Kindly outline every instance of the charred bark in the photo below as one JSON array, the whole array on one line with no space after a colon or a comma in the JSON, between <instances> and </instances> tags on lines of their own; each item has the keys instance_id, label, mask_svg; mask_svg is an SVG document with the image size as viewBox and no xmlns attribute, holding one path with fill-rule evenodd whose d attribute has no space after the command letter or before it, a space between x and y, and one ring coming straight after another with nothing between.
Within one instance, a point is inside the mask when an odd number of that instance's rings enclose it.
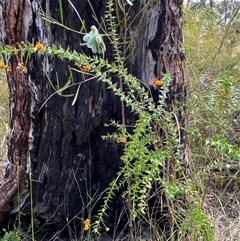
<instances>
[{"instance_id":1,"label":"charred bark","mask_svg":"<svg viewBox=\"0 0 240 241\"><path fill-rule=\"evenodd\" d=\"M18 193L19 184L26 183L25 188L21 188L24 204L22 210L25 214L29 214L28 183L27 167L28 159L32 165L33 181L34 212L40 221L54 226L56 231L60 229L74 217L79 217L79 224L89 215L88 210L89 197L94 195L92 215L96 212L101 204L101 195L113 178L121 165L120 158L123 148L123 144L105 141L101 138L104 134L115 131L110 127L106 128L104 124L114 120L121 121L121 105L119 99L110 92L103 83L92 80L81 85L77 101L72 107L72 99L63 97L56 94L49 98L54 92L43 70L43 65L53 84L57 86L57 77L63 87L68 77L67 63L61 61L58 57L50 58L46 55L40 57L36 54L29 59L25 68L20 57L16 55L12 57L11 62L14 71L8 76L10 95L11 123L11 134L9 138L9 160L12 167L0 187L0 192L6 195L0 199L0 214L9 213L21 205L15 199ZM186 85L183 71L184 61L184 54L182 50L182 1L159 1L153 4L149 4L140 20L136 20L129 30L128 35L137 34L131 43L135 51L128 62L129 71L150 87L155 76L161 78L167 71L171 73L173 77L166 105L167 109L171 110L186 99ZM85 47L80 46L81 36L60 27L44 21L40 13L40 9L60 21L59 9L56 1L40 0L31 0L12 0L8 2L2 0L0 6L7 10L0 20L6 25L1 38L2 44L9 44L15 46L25 40L35 43L39 41L48 47L54 44L91 54ZM81 16L85 20L87 29L92 25L98 25L92 17L93 11L90 5L85 1L71 0ZM63 0L64 18L64 24L76 30L80 29L81 23L71 5L67 0ZM105 1L91 1L94 10L99 18L104 15ZM111 212L116 211L121 204L120 198L110 205ZM184 125L184 111L180 108L177 116L182 127ZM80 82L84 80L82 75L73 72L75 82ZM66 90L65 94L77 92L74 86ZM184 132L180 129L181 142L184 150ZM136 2L131 14L136 14L139 7ZM112 50L108 47L108 59L112 59ZM109 217L108 224L114 223L114 215ZM27 24L32 18L32 22L28 30Z\"/></svg>"},{"instance_id":2,"label":"charred bark","mask_svg":"<svg viewBox=\"0 0 240 241\"><path fill-rule=\"evenodd\" d=\"M165 3L162 1L158 1L152 6L147 9L145 14L130 30L130 34L138 36L133 40L132 47L136 49L131 59L129 65L130 72L134 74L139 79L149 86L153 86L153 80L156 78L162 78L165 73L168 72L172 75L172 80L166 103L166 109L170 111L177 109L176 113L180 126L179 133L183 151L186 149L185 144L186 143L183 130L185 125L184 114L184 109L180 106L186 99L187 95L186 82L184 75L184 71L185 55L183 49L182 15L183 14L182 5L182 1L174 1L170 0ZM184 156L184 166L188 167L187 155ZM161 91L155 88L156 95L161 95ZM133 12L134 17L137 12Z\"/></svg>"},{"instance_id":3,"label":"charred bark","mask_svg":"<svg viewBox=\"0 0 240 241\"><path fill-rule=\"evenodd\" d=\"M10 93L10 102L11 124L10 122L11 133L9 137L9 147L8 154L10 163L7 168L6 175L0 187L1 192L0 207L0 215L2 219L6 214L15 210L17 200L21 201L26 199L28 192L28 177L27 173L28 151L28 147L30 127L30 111L31 101L29 89L26 82L26 75L27 69L22 63L21 56L15 54L11 59L11 65L14 70L8 77L8 81ZM26 0L27 1L20 1L2 2L1 5L2 10L1 15L1 23L5 17L6 22L2 25L7 27L6 29L2 29L2 42L8 34L11 46L15 46L26 38L27 33L26 24L28 29L28 23L24 22L23 13L31 13L30 2ZM4 12L8 14L4 16ZM29 15L27 17L32 18Z\"/></svg>"}]
</instances>

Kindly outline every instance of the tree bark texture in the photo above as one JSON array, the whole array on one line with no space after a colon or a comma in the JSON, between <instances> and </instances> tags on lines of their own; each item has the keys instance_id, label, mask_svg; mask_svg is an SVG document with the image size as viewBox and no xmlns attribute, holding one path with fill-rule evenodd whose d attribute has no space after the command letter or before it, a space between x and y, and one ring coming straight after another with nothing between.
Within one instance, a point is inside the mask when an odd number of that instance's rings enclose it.
<instances>
[{"instance_id":1,"label":"tree bark texture","mask_svg":"<svg viewBox=\"0 0 240 241\"><path fill-rule=\"evenodd\" d=\"M4 220L5 215L14 211L24 202L22 209L24 213L29 213L29 180L28 163L31 162L33 176L32 180L33 186L34 212L36 217L48 224L53 224L57 231L64 226L73 217L77 216L79 220L88 217L89 196L100 195L113 179L121 164L120 159L124 144L102 140L102 135L113 132L113 128L104 125L112 120L121 121L121 105L119 100L102 82L98 82L94 79L81 85L77 101L72 107L72 98L66 98L55 94L47 101L48 97L54 92L43 70L47 73L56 87L57 79L62 87L69 76L67 63L62 61L57 56L51 59L46 55L40 57L36 54L28 60L17 55L11 56L12 73L8 74L11 116L8 157L10 163L6 171L6 175L0 187L0 209L1 219ZM132 36L131 48L135 50L127 63L131 73L149 86L156 77L162 78L164 73L170 72L173 76L166 106L170 110L186 99L186 86L183 69L184 65L184 54L182 50L182 1L178 0L158 1L147 1L146 6L128 30L128 36ZM91 51L80 45L83 36L44 21L39 9L61 22L58 1L40 0L0 0L1 45L9 44L16 47L18 43L29 41L33 43L40 42L49 47L53 44L92 55ZM104 18L105 1L91 1L91 7L87 1L71 0L89 30L92 25L98 25L94 19L94 10L99 19ZM80 21L71 4L66 0L62 0L64 25L79 31L81 25ZM120 198L111 204L109 213L118 210L118 206L122 206ZM130 12L130 17L136 16L140 6L137 0ZM177 116L182 127L184 124L184 111L180 108ZM94 214L101 205L101 201L94 200L92 204ZM83 75L73 72L74 81L79 82L83 80ZM112 60L112 50L108 44L106 58ZM114 216L109 215L107 222L110 227L114 222ZM63 93L76 93L76 85ZM180 128L181 141L184 149L184 134ZM22 198L19 204L17 196L20 192Z\"/></svg>"}]
</instances>

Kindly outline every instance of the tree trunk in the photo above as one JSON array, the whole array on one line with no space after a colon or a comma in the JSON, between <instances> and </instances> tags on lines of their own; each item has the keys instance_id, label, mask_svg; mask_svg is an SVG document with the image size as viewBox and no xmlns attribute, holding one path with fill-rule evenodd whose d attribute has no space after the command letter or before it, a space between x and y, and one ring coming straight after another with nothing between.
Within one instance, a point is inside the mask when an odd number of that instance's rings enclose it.
<instances>
[{"instance_id":1,"label":"tree trunk","mask_svg":"<svg viewBox=\"0 0 240 241\"><path fill-rule=\"evenodd\" d=\"M15 55L11 57L10 62L13 71L7 75L8 79L10 95L10 109L11 115L8 157L10 163L6 171L6 175L0 187L0 211L2 222L11 213L16 213L21 205L21 211L26 214L30 214L29 181L29 163L31 163L34 207L34 212L37 220L51 226L53 232L59 231L73 218L75 222L81 224L83 219L87 218L89 211L93 214L98 210L101 204L102 193L113 179L121 164L120 158L123 148L123 144L106 141L102 139L102 135L115 131L112 127L107 128L104 124L114 120L121 121L121 104L119 100L102 82L88 81L81 85L76 103L72 106L73 99L56 95L46 76L46 72L55 87L58 80L63 87L69 75L67 63L56 57L50 59L47 55L40 56L36 54L29 59ZM131 46L135 50L127 62L130 72L150 87L155 77L162 78L164 73L170 72L173 77L167 101L167 109L171 110L186 99L186 86L183 69L184 65L184 54L182 50L182 1L175 0L159 1L148 2L143 10L137 17L140 7L138 1L131 7L130 16L137 16L128 31L128 36L133 36ZM79 30L81 26L80 20L69 1L62 0L63 16L61 20L58 1L16 0L0 0L1 45L9 44L16 47L19 43L28 41L33 43L40 42L47 46L57 45L91 55L90 51L84 46L80 46L82 36L58 26L45 21L41 16L40 9L72 29ZM105 1L91 1L91 6L84 0L71 0L81 17L86 23L87 30L93 25L98 25L93 17L94 11L100 22L106 9ZM180 108L177 115L180 126L184 126L184 111ZM121 202L119 197L109 208L111 214L117 209ZM75 83L83 80L83 75L73 72ZM73 86L66 90L64 94L75 93L77 87ZM106 58L112 61L112 51L108 45ZM185 150L184 132L180 129L181 144ZM114 214L106 219L109 226L114 223ZM96 197L88 207L90 200L92 196Z\"/></svg>"}]
</instances>

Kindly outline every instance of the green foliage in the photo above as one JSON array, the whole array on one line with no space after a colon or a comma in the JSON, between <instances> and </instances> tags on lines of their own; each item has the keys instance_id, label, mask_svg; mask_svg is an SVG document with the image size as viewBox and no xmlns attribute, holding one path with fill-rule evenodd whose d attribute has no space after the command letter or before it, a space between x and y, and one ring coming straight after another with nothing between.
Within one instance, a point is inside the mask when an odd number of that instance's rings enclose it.
<instances>
[{"instance_id":1,"label":"green foliage","mask_svg":"<svg viewBox=\"0 0 240 241\"><path fill-rule=\"evenodd\" d=\"M235 157L238 155L235 148L226 148L226 143L230 146L234 136L233 123L235 116L239 113L240 99L240 92L238 79L240 74L238 66L240 58L239 51L237 44L240 37L236 32L236 22L234 18L229 22L220 25L218 22L218 11L214 8L203 8L194 10L185 9L185 23L184 27L185 33L185 46L187 58L187 64L186 73L189 84L189 90L190 94L188 102L188 126L187 130L189 137L190 148L194 159L198 165L209 163L209 160L219 160L220 150L226 152L220 159L225 162L231 161L232 156L227 155L230 149L235 153ZM216 138L223 141L218 142L217 149L213 147L210 143L215 143ZM222 148L219 147L222 143Z\"/></svg>"},{"instance_id":2,"label":"green foliage","mask_svg":"<svg viewBox=\"0 0 240 241\"><path fill-rule=\"evenodd\" d=\"M229 78L239 79L240 74L238 66L240 55L238 44L240 37L238 33L235 18L230 22L220 25L218 21L218 12L212 8L202 8L195 10L185 9L184 14L184 31L185 39L184 44L187 57L186 60L186 74L191 80L189 83L191 89L194 88L199 80L204 77L215 77L223 74Z\"/></svg>"},{"instance_id":3,"label":"green foliage","mask_svg":"<svg viewBox=\"0 0 240 241\"><path fill-rule=\"evenodd\" d=\"M235 186L238 173L236 168L236 173L232 170L232 174L227 170L240 161L239 152L239 136L235 127L234 120L239 114L240 99L239 70L239 62L240 58L238 44L240 37L237 30L239 26L239 17L233 10L227 21L222 21L223 15L219 13L218 8L209 8L207 7L194 10L186 9L184 17L185 47L187 59L186 72L185 70L190 95L187 104L187 138L189 146L189 157L192 162L192 170L191 177L192 181L196 183L195 187L198 191L198 198L201 197L201 207L207 204L208 212L211 212L211 224L216 233L222 233L219 236L207 238L202 236L202 240L226 240L230 236L224 234L220 225L214 227L214 223L221 219L227 219L229 214L225 207L225 203L230 203L234 200L238 199ZM229 222L229 232L234 233L234 230L239 230L239 224L231 226L231 222ZM219 201L211 203L206 197L211 196L215 199ZM196 215L192 222L197 221L198 215ZM196 198L195 195L190 198L195 202ZM227 228L227 220L223 225ZM198 240L196 236L191 240ZM205 227L210 226L207 222ZM200 234L207 234L205 231ZM235 240L233 236L231 240Z\"/></svg>"},{"instance_id":4,"label":"green foliage","mask_svg":"<svg viewBox=\"0 0 240 241\"><path fill-rule=\"evenodd\" d=\"M196 240L213 241L214 239L214 237L211 225L211 221L203 211L201 207L196 204L190 209L189 210L188 220L187 218L184 223L182 228L182 232L188 232L190 226L193 231L190 235L191 235L191 240Z\"/></svg>"},{"instance_id":5,"label":"green foliage","mask_svg":"<svg viewBox=\"0 0 240 241\"><path fill-rule=\"evenodd\" d=\"M103 138L108 139L113 138L117 141L122 141L125 145L123 156L121 158L124 164L123 168L118 175L122 180L118 183L122 185L130 180L131 184L128 190L122 195L125 199L130 192L132 203L132 213L134 219L139 213L144 213L147 204L148 192L151 189L153 182L162 184L164 188L166 187L167 194L170 198L170 182L167 176L162 178L159 175L159 171L168 161L171 156L171 161L181 162L181 154L177 155L177 151L180 151L180 145L178 141L177 134L172 123L169 113L163 111L161 104L156 108L148 97L146 90L141 96L141 101L136 100L132 101L127 94L116 90L114 92L119 94L126 104L131 107L132 111L136 112L139 116L136 126L130 134L125 127L115 122L111 123L116 127L118 131L117 135L109 135ZM165 140L167 144L158 149L159 140L157 134L159 129L163 126L168 136ZM168 89L169 81L171 77L167 74L164 79L165 84L163 88ZM171 199L175 196L179 190L176 188L171 190ZM114 180L115 187L111 185L111 189L119 189L119 185L116 185ZM175 166L179 169L174 171L180 171L180 164ZM135 87L132 81L131 83L130 81L132 90ZM174 149L176 147L176 153L173 157ZM136 82L137 88L139 82Z\"/></svg>"},{"instance_id":6,"label":"green foliage","mask_svg":"<svg viewBox=\"0 0 240 241\"><path fill-rule=\"evenodd\" d=\"M5 235L4 236L1 240L2 241L19 241L21 240L19 235L18 232L12 231L6 232L8 231L3 230L5 231Z\"/></svg>"}]
</instances>

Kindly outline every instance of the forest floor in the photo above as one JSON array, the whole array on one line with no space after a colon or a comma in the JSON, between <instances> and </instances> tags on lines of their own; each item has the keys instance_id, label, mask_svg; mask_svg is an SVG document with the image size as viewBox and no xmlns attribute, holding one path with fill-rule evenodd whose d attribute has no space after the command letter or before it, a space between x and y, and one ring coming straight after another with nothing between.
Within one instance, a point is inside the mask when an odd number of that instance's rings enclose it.
<instances>
[{"instance_id":1,"label":"forest floor","mask_svg":"<svg viewBox=\"0 0 240 241\"><path fill-rule=\"evenodd\" d=\"M205 208L211 219L214 230L215 239L220 241L224 240L235 241L240 241L240 191L239 187L240 175L240 169L230 170L224 170L224 169L217 172L211 173L211 177L209 177L209 181L206 185Z\"/></svg>"}]
</instances>

